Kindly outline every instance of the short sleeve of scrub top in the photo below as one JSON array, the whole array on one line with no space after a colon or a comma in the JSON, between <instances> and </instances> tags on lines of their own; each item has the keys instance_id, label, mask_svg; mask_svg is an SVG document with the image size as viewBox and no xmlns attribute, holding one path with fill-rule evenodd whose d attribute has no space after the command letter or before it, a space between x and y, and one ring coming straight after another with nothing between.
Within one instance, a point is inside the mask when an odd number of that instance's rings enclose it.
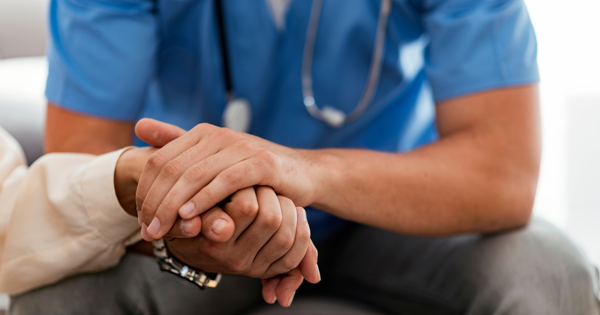
<instances>
[{"instance_id":1,"label":"short sleeve of scrub top","mask_svg":"<svg viewBox=\"0 0 600 315\"><path fill-rule=\"evenodd\" d=\"M157 45L157 23L154 11L155 0L52 0L50 4L50 29L51 41L48 51L49 71L46 89L46 95L49 101L76 112L112 119L132 121L136 119L144 98L148 82L154 70L154 62Z\"/></svg>"},{"instance_id":2,"label":"short sleeve of scrub top","mask_svg":"<svg viewBox=\"0 0 600 315\"><path fill-rule=\"evenodd\" d=\"M416 4L420 8L422 24L426 34L429 38L429 44L425 52L425 69L435 100L439 101L483 90L539 82L537 59L537 46L535 34L525 4L522 0L456 0L452 1L432 0L423 0Z\"/></svg>"}]
</instances>

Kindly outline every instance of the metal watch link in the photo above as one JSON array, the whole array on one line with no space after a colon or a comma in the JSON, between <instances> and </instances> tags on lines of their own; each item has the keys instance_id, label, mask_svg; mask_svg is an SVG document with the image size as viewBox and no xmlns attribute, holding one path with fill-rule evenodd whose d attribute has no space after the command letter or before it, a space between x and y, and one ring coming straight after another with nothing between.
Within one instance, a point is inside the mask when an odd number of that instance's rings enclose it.
<instances>
[{"instance_id":1,"label":"metal watch link","mask_svg":"<svg viewBox=\"0 0 600 315\"><path fill-rule=\"evenodd\" d=\"M219 284L222 274L214 274L206 273L188 266L179 261L175 257L170 257L163 239L161 238L152 242L153 246L153 252L161 270L169 272L188 280L203 289L206 287L214 288Z\"/></svg>"}]
</instances>

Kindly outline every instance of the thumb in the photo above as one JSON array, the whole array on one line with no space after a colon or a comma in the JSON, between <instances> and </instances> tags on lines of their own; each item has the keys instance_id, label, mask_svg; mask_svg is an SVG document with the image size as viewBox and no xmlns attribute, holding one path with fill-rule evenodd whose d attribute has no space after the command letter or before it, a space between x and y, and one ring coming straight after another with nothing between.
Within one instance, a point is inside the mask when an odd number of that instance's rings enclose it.
<instances>
[{"instance_id":1,"label":"thumb","mask_svg":"<svg viewBox=\"0 0 600 315\"><path fill-rule=\"evenodd\" d=\"M147 118L143 118L135 125L135 134L143 141L154 147L161 147L183 135L186 131L174 125Z\"/></svg>"}]
</instances>

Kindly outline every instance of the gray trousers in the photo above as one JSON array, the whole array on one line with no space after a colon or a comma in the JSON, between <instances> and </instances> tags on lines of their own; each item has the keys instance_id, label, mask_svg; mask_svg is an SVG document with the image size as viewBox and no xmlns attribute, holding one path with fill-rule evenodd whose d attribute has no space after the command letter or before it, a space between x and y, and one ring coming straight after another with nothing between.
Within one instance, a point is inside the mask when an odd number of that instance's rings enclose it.
<instances>
[{"instance_id":1,"label":"gray trousers","mask_svg":"<svg viewBox=\"0 0 600 315\"><path fill-rule=\"evenodd\" d=\"M442 238L409 237L358 225L349 226L318 246L322 282L316 285L304 283L296 295L291 311L309 297L347 301L353 305L361 304L379 314L467 314L471 315L496 314L528 315L539 314L574 315L598 315L599 311L597 273L577 249L559 230L542 220L534 219L526 228L490 235L466 235ZM218 288L202 290L176 276L161 272L152 258L128 253L118 266L102 272L76 276L55 284L12 298L10 309L11 315L34 314L246 314L266 305L261 298L260 280L226 275ZM262 314L288 314L280 306L269 306ZM317 309L312 309L308 314L325 314ZM326 314L348 314L340 311Z\"/></svg>"}]
</instances>

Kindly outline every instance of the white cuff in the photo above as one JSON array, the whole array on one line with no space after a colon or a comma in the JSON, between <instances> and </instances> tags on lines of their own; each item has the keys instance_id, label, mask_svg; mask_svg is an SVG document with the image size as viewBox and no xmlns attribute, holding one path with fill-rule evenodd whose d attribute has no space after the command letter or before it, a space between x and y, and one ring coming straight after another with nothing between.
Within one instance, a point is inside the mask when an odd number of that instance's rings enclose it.
<instances>
[{"instance_id":1,"label":"white cuff","mask_svg":"<svg viewBox=\"0 0 600 315\"><path fill-rule=\"evenodd\" d=\"M120 204L117 198L114 186L114 175L116 164L122 153L131 148L131 147L123 149L102 155L96 158L89 163L84 172L82 184L82 194L85 207L89 217L94 227L100 235L104 236L109 243L120 242L130 237L139 227L137 218L127 214Z\"/></svg>"}]
</instances>

